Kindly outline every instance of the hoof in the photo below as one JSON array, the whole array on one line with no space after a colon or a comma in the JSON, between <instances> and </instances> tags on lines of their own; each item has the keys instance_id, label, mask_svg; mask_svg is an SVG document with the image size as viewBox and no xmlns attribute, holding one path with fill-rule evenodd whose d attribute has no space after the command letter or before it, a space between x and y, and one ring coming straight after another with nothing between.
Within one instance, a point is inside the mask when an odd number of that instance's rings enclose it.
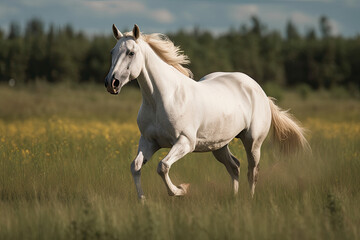
<instances>
[{"instance_id":1,"label":"hoof","mask_svg":"<svg viewBox=\"0 0 360 240\"><path fill-rule=\"evenodd\" d=\"M142 195L139 197L139 201L141 204L145 204L146 200L146 197L143 195Z\"/></svg>"},{"instance_id":2,"label":"hoof","mask_svg":"<svg viewBox=\"0 0 360 240\"><path fill-rule=\"evenodd\" d=\"M177 187L182 190L183 193L180 195L184 195L188 193L188 191L190 184L188 183L185 183L181 184Z\"/></svg>"},{"instance_id":3,"label":"hoof","mask_svg":"<svg viewBox=\"0 0 360 240\"><path fill-rule=\"evenodd\" d=\"M168 192L169 196L182 196L186 194L187 194L190 184L180 184L180 185L176 187L177 188L172 191L173 190L168 189Z\"/></svg>"}]
</instances>

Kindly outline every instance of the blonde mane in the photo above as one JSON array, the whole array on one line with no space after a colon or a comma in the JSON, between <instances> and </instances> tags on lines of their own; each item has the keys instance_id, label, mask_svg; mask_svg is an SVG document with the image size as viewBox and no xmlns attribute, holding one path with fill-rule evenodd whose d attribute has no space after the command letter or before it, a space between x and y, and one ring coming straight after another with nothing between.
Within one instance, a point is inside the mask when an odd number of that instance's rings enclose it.
<instances>
[{"instance_id":1,"label":"blonde mane","mask_svg":"<svg viewBox=\"0 0 360 240\"><path fill-rule=\"evenodd\" d=\"M187 55L185 55L179 47L174 45L174 44L166 35L157 33L151 34L140 34L140 39L146 42L161 59L178 70L179 71L186 76L192 78L193 74L190 69L184 67L183 65L189 64L190 61ZM124 35L127 36L132 36L132 32L129 32Z\"/></svg>"}]
</instances>

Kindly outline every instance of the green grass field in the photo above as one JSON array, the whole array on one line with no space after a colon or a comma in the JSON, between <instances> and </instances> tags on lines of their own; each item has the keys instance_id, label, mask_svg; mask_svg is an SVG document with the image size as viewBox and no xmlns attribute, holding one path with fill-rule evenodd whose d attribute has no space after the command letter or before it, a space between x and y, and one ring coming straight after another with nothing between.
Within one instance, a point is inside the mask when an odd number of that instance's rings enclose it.
<instances>
[{"instance_id":1,"label":"green grass field","mask_svg":"<svg viewBox=\"0 0 360 240\"><path fill-rule=\"evenodd\" d=\"M278 105L290 109L309 131L308 138L312 148L312 155L304 154L287 158L281 157L269 138L263 144L259 179L254 199L250 199L246 176L247 164L243 147L239 141L232 141L231 149L241 162L239 195L233 198L230 179L224 167L208 153L195 153L187 156L172 167L170 174L175 184L191 183L189 195L179 198L169 197L162 181L156 172L157 163L167 153L166 149L157 152L150 162L143 167L142 181L147 200L144 205L138 202L130 171L130 163L135 157L139 135L136 123L136 116L142 97L136 89L124 88L119 96L112 96L101 86L68 87L63 85L37 84L21 88L10 88L6 85L0 86L0 239L360 239L360 101L344 97L334 99L331 94L323 92L312 93L303 101L296 92L285 93Z\"/></svg>"}]
</instances>

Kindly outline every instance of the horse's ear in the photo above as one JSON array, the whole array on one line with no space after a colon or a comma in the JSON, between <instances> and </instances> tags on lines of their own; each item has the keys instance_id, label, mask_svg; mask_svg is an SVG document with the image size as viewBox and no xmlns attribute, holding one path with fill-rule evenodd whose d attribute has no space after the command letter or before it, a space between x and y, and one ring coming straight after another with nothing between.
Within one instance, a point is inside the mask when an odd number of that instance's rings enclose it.
<instances>
[{"instance_id":1,"label":"horse's ear","mask_svg":"<svg viewBox=\"0 0 360 240\"><path fill-rule=\"evenodd\" d=\"M140 35L140 30L138 26L138 25L135 24L133 30L132 29L133 35L136 41L139 37Z\"/></svg>"},{"instance_id":2,"label":"horse's ear","mask_svg":"<svg viewBox=\"0 0 360 240\"><path fill-rule=\"evenodd\" d=\"M118 40L122 37L123 37L123 35L118 29L115 25L114 23L112 26L113 33L115 38Z\"/></svg>"}]
</instances>

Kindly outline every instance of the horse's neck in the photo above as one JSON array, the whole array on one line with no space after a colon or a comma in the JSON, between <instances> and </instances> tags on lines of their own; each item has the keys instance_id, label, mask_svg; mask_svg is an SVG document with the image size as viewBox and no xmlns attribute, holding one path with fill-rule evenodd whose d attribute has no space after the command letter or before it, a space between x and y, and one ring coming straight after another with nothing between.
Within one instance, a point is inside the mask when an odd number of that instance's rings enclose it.
<instances>
[{"instance_id":1,"label":"horse's neck","mask_svg":"<svg viewBox=\"0 0 360 240\"><path fill-rule=\"evenodd\" d=\"M143 43L143 52L145 59L145 64L143 68L142 73L143 77L139 79L139 83L144 100L149 104L155 106L160 103L164 103L169 96L173 96L173 93L181 83L186 77L174 68L163 61L147 44Z\"/></svg>"}]
</instances>

